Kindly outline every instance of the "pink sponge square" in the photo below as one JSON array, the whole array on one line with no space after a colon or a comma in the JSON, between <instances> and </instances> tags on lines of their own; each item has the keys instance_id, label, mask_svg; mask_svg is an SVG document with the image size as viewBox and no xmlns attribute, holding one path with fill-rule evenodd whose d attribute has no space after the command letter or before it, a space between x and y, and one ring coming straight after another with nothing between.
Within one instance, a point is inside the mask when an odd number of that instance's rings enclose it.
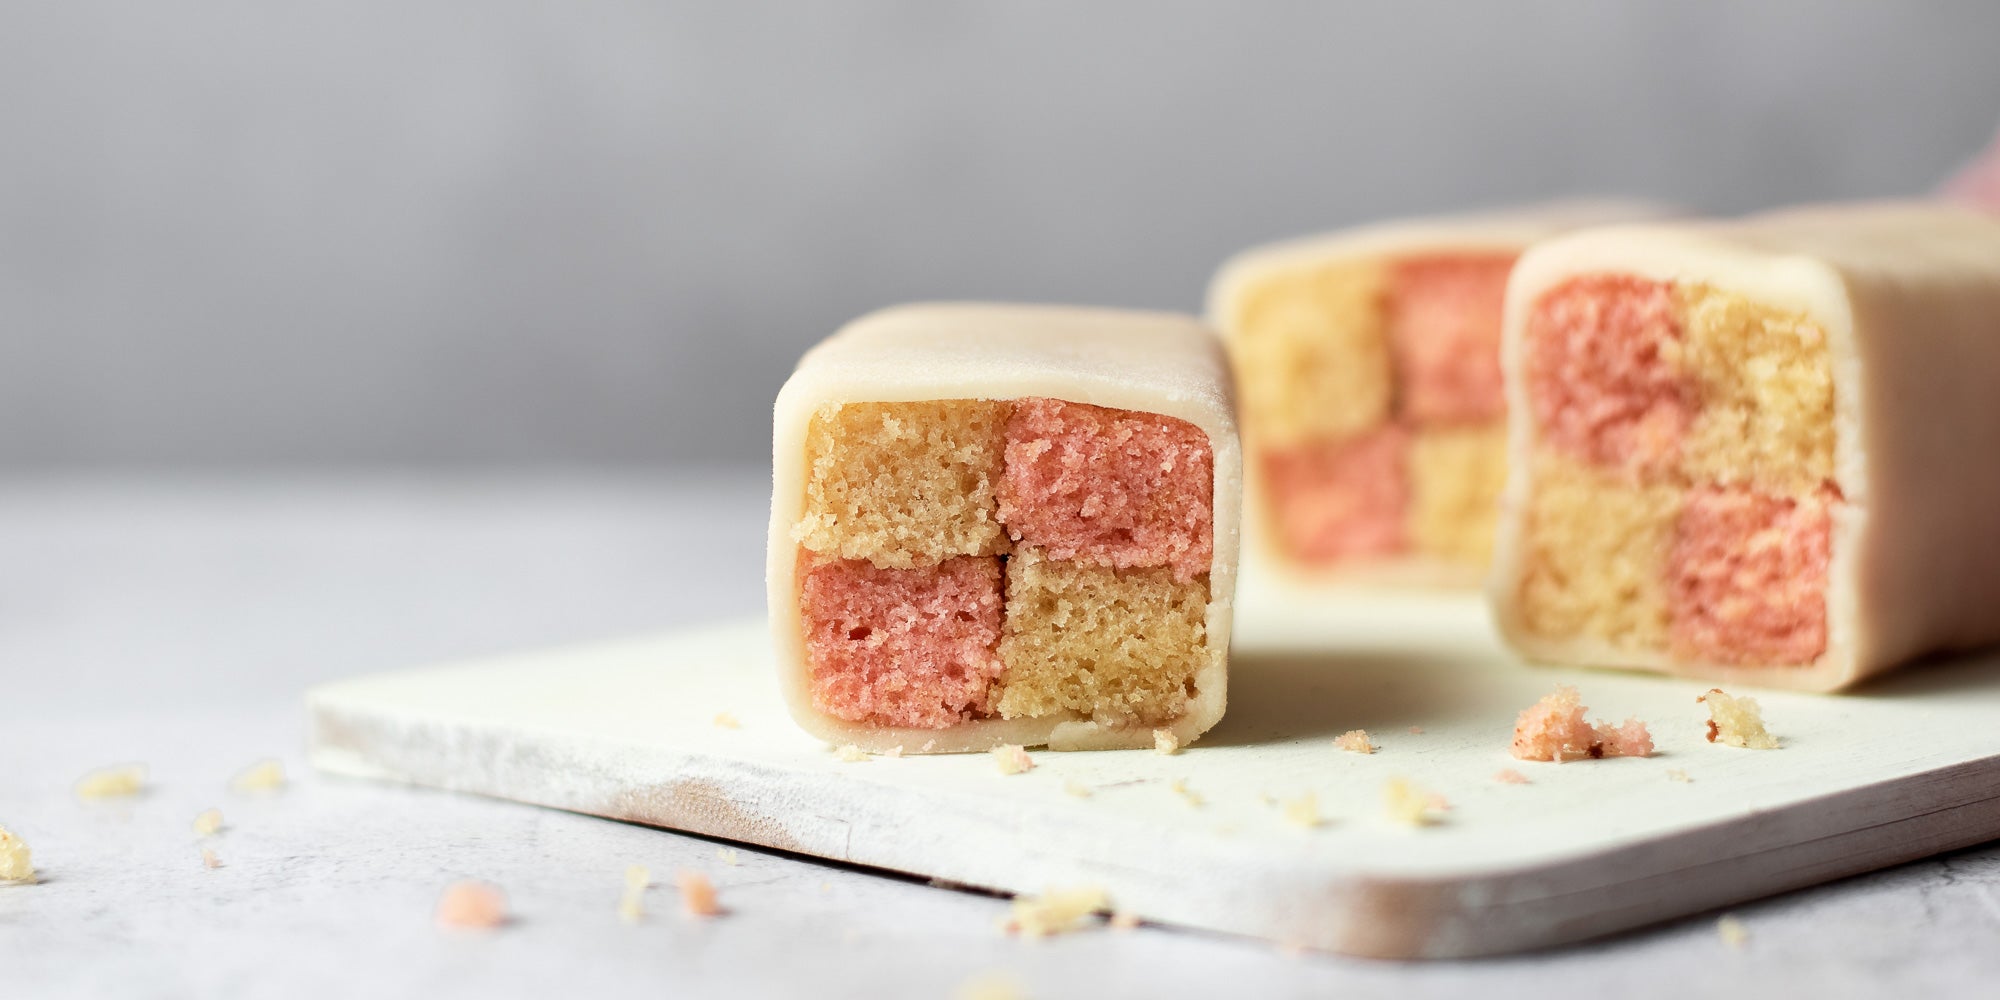
<instances>
[{"instance_id":1,"label":"pink sponge square","mask_svg":"<svg viewBox=\"0 0 2000 1000\"><path fill-rule=\"evenodd\" d=\"M822 713L851 722L942 729L988 711L990 688L1003 669L997 651L1003 611L1000 560L989 557L957 557L923 569L882 569L864 560L825 560L805 556L800 597L814 705Z\"/></svg>"},{"instance_id":2,"label":"pink sponge square","mask_svg":"<svg viewBox=\"0 0 2000 1000\"><path fill-rule=\"evenodd\" d=\"M1826 588L1831 550L1830 498L1789 499L1738 489L1707 487L1693 491L1676 523L1668 566L1673 640L1679 651L1723 664L1807 664L1825 649L1827 634Z\"/></svg>"},{"instance_id":3,"label":"pink sponge square","mask_svg":"<svg viewBox=\"0 0 2000 1000\"><path fill-rule=\"evenodd\" d=\"M1462 424L1496 420L1505 414L1499 356L1504 298L1513 256L1418 257L1399 263L1391 272L1387 327L1397 366L1403 415L1420 424Z\"/></svg>"},{"instance_id":4,"label":"pink sponge square","mask_svg":"<svg viewBox=\"0 0 2000 1000\"><path fill-rule=\"evenodd\" d=\"M1670 360L1683 338L1668 284L1619 276L1592 276L1574 279L1545 293L1534 305L1527 325L1527 381L1533 413L1544 439L1565 452L1592 463L1639 472L1661 472L1673 467L1696 406L1693 387L1678 375Z\"/></svg>"},{"instance_id":5,"label":"pink sponge square","mask_svg":"<svg viewBox=\"0 0 2000 1000\"><path fill-rule=\"evenodd\" d=\"M1346 559L1395 555L1407 550L1407 513L1411 496L1408 459L1412 434L1400 425L1389 424L1337 442L1318 442L1266 453L1263 457L1268 499L1277 533L1292 557L1308 563L1331 563Z\"/></svg>"},{"instance_id":6,"label":"pink sponge square","mask_svg":"<svg viewBox=\"0 0 2000 1000\"><path fill-rule=\"evenodd\" d=\"M1041 548L1049 558L1117 568L1169 566L1183 582L1208 572L1213 558L1213 456L1205 433L1190 423L1165 416L1034 397L1018 401L1007 425L1004 469L999 496L999 518L1015 541Z\"/></svg>"}]
</instances>

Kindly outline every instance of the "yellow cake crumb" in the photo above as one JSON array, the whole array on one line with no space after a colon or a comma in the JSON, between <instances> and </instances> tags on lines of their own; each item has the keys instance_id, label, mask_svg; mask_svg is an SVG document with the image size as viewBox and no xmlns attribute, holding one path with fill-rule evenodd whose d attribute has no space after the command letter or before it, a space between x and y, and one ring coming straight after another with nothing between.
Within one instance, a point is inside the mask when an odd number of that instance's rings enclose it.
<instances>
[{"instance_id":1,"label":"yellow cake crumb","mask_svg":"<svg viewBox=\"0 0 2000 1000\"><path fill-rule=\"evenodd\" d=\"M1494 776L1494 780L1499 783L1506 784L1523 785L1531 783L1529 778L1516 769L1508 768L1497 772Z\"/></svg>"},{"instance_id":2,"label":"yellow cake crumb","mask_svg":"<svg viewBox=\"0 0 2000 1000\"><path fill-rule=\"evenodd\" d=\"M646 866L634 864L625 869L624 885L617 911L620 918L629 923L638 923L644 916L645 912L643 902L644 893L650 885L651 876Z\"/></svg>"},{"instance_id":3,"label":"yellow cake crumb","mask_svg":"<svg viewBox=\"0 0 2000 1000\"><path fill-rule=\"evenodd\" d=\"M690 870L682 870L676 873L675 880L682 897L682 908L687 915L698 917L711 917L720 915L723 911L719 904L717 891L711 881L703 874Z\"/></svg>"},{"instance_id":4,"label":"yellow cake crumb","mask_svg":"<svg viewBox=\"0 0 2000 1000\"><path fill-rule=\"evenodd\" d=\"M996 768L1003 775L1016 775L1031 771L1035 766L1033 759L1021 745L1007 744L992 748L989 752L994 759Z\"/></svg>"},{"instance_id":5,"label":"yellow cake crumb","mask_svg":"<svg viewBox=\"0 0 2000 1000\"><path fill-rule=\"evenodd\" d=\"M1411 826L1427 826L1439 822L1441 813L1450 806L1442 796L1419 787L1402 777L1393 777L1386 782L1383 789L1385 810L1391 821Z\"/></svg>"},{"instance_id":6,"label":"yellow cake crumb","mask_svg":"<svg viewBox=\"0 0 2000 1000\"><path fill-rule=\"evenodd\" d=\"M868 759L868 754L852 743L832 748L833 754L837 760L848 763L863 762Z\"/></svg>"},{"instance_id":7,"label":"yellow cake crumb","mask_svg":"<svg viewBox=\"0 0 2000 1000\"><path fill-rule=\"evenodd\" d=\"M200 850L200 855L204 868L211 870L217 869L223 865L216 853L211 847L203 846Z\"/></svg>"},{"instance_id":8,"label":"yellow cake crumb","mask_svg":"<svg viewBox=\"0 0 2000 1000\"><path fill-rule=\"evenodd\" d=\"M1285 800L1282 805L1282 819L1289 825L1305 829L1320 827L1324 821L1320 813L1316 796L1311 793L1306 793L1296 798Z\"/></svg>"},{"instance_id":9,"label":"yellow cake crumb","mask_svg":"<svg viewBox=\"0 0 2000 1000\"><path fill-rule=\"evenodd\" d=\"M233 791L244 793L262 793L279 791L287 786L287 778L283 765L278 759L264 759L245 768L233 777L229 785Z\"/></svg>"},{"instance_id":10,"label":"yellow cake crumb","mask_svg":"<svg viewBox=\"0 0 2000 1000\"><path fill-rule=\"evenodd\" d=\"M886 758L897 759L903 756L904 750L902 745L898 744L884 751L879 755Z\"/></svg>"},{"instance_id":11,"label":"yellow cake crumb","mask_svg":"<svg viewBox=\"0 0 2000 1000\"><path fill-rule=\"evenodd\" d=\"M147 773L145 766L140 764L127 764L101 768L85 774L75 785L75 793L79 798L89 800L133 796L144 790Z\"/></svg>"},{"instance_id":12,"label":"yellow cake crumb","mask_svg":"<svg viewBox=\"0 0 2000 1000\"><path fill-rule=\"evenodd\" d=\"M732 729L742 729L741 723L735 715L725 711L715 715L713 719L713 725L719 728Z\"/></svg>"},{"instance_id":13,"label":"yellow cake crumb","mask_svg":"<svg viewBox=\"0 0 2000 1000\"><path fill-rule=\"evenodd\" d=\"M1334 741L1337 748L1350 752L1364 754L1372 754L1376 752L1376 746L1372 744L1368 733L1364 730L1348 730Z\"/></svg>"},{"instance_id":14,"label":"yellow cake crumb","mask_svg":"<svg viewBox=\"0 0 2000 1000\"><path fill-rule=\"evenodd\" d=\"M212 836L223 828L223 816L219 809L211 808L199 813L194 821L193 826L196 833L201 836Z\"/></svg>"},{"instance_id":15,"label":"yellow cake crumb","mask_svg":"<svg viewBox=\"0 0 2000 1000\"><path fill-rule=\"evenodd\" d=\"M937 740L931 739L925 742L920 748L919 753L929 753L935 748Z\"/></svg>"},{"instance_id":16,"label":"yellow cake crumb","mask_svg":"<svg viewBox=\"0 0 2000 1000\"><path fill-rule=\"evenodd\" d=\"M1205 799L1190 788L1183 779L1176 779L1170 784L1170 789L1192 808L1200 808L1206 805Z\"/></svg>"},{"instance_id":17,"label":"yellow cake crumb","mask_svg":"<svg viewBox=\"0 0 2000 1000\"><path fill-rule=\"evenodd\" d=\"M1113 913L1108 922L1110 929L1122 931L1135 929L1143 922L1139 916L1128 911L1118 911Z\"/></svg>"},{"instance_id":18,"label":"yellow cake crumb","mask_svg":"<svg viewBox=\"0 0 2000 1000\"><path fill-rule=\"evenodd\" d=\"M4 827L0 827L0 883L33 883L38 880L32 862L31 851L27 844Z\"/></svg>"},{"instance_id":19,"label":"yellow cake crumb","mask_svg":"<svg viewBox=\"0 0 2000 1000\"><path fill-rule=\"evenodd\" d=\"M1013 978L997 973L982 973L959 985L952 993L953 1000L1024 1000L1026 995Z\"/></svg>"},{"instance_id":20,"label":"yellow cake crumb","mask_svg":"<svg viewBox=\"0 0 2000 1000\"><path fill-rule=\"evenodd\" d=\"M733 867L740 866L740 856L738 850L725 848L718 848L715 852L716 859L725 865Z\"/></svg>"},{"instance_id":21,"label":"yellow cake crumb","mask_svg":"<svg viewBox=\"0 0 2000 1000\"><path fill-rule=\"evenodd\" d=\"M1165 755L1173 755L1178 753L1181 748L1180 741L1172 731L1167 729L1154 729L1153 734L1155 752Z\"/></svg>"},{"instance_id":22,"label":"yellow cake crumb","mask_svg":"<svg viewBox=\"0 0 2000 1000\"><path fill-rule=\"evenodd\" d=\"M1747 945L1749 935L1747 927L1741 920L1732 915L1724 915L1717 920L1716 927L1717 932L1722 941L1728 948L1740 950Z\"/></svg>"},{"instance_id":23,"label":"yellow cake crumb","mask_svg":"<svg viewBox=\"0 0 2000 1000\"><path fill-rule=\"evenodd\" d=\"M805 446L806 479L803 516L792 529L792 539L816 554L866 560L886 569L929 566L956 555L991 556L1008 551L1008 540L998 520L997 488L1002 468L1010 403L986 400L939 400L935 401L826 404L810 417Z\"/></svg>"},{"instance_id":24,"label":"yellow cake crumb","mask_svg":"<svg viewBox=\"0 0 2000 1000\"><path fill-rule=\"evenodd\" d=\"M1277 447L1355 434L1389 418L1393 393L1392 362L1384 312L1387 272L1381 260L1343 262L1288 270L1261 277L1240 295L1234 315L1224 318L1237 380L1245 436L1261 447Z\"/></svg>"},{"instance_id":25,"label":"yellow cake crumb","mask_svg":"<svg viewBox=\"0 0 2000 1000\"><path fill-rule=\"evenodd\" d=\"M450 929L487 930L500 927L509 920L505 894L497 886L474 880L461 880L446 887L437 904L435 918L439 926Z\"/></svg>"},{"instance_id":26,"label":"yellow cake crumb","mask_svg":"<svg viewBox=\"0 0 2000 1000\"><path fill-rule=\"evenodd\" d=\"M1063 785L1063 791L1070 796L1081 798L1091 798L1095 792L1089 787L1072 779L1066 779Z\"/></svg>"},{"instance_id":27,"label":"yellow cake crumb","mask_svg":"<svg viewBox=\"0 0 2000 1000\"><path fill-rule=\"evenodd\" d=\"M1667 770L1666 776L1669 780L1679 783L1692 783L1693 780L1685 770L1677 768Z\"/></svg>"},{"instance_id":28,"label":"yellow cake crumb","mask_svg":"<svg viewBox=\"0 0 2000 1000\"><path fill-rule=\"evenodd\" d=\"M1529 632L1549 638L1592 637L1622 648L1658 649L1666 646L1669 620L1665 566L1672 532L1683 501L1679 489L1665 485L1634 486L1616 476L1546 452L1537 460L1533 491L1526 514L1526 541L1518 594L1521 620Z\"/></svg>"},{"instance_id":29,"label":"yellow cake crumb","mask_svg":"<svg viewBox=\"0 0 2000 1000\"><path fill-rule=\"evenodd\" d=\"M1109 897L1102 888L1092 886L1067 889L1052 889L1037 897L1016 897L1003 924L1004 929L1026 938L1037 938L1081 929L1089 924L1095 914L1109 908Z\"/></svg>"},{"instance_id":30,"label":"yellow cake crumb","mask_svg":"<svg viewBox=\"0 0 2000 1000\"><path fill-rule=\"evenodd\" d=\"M1168 722L1183 715L1197 671L1209 662L1206 640L1207 576L1179 582L1168 567L1117 569L1047 559L1036 549L1023 545L1006 561L1005 614L999 651L1004 667L996 704L1003 718L1042 717L1068 712L1086 715L1107 726Z\"/></svg>"},{"instance_id":31,"label":"yellow cake crumb","mask_svg":"<svg viewBox=\"0 0 2000 1000\"><path fill-rule=\"evenodd\" d=\"M1766 728L1761 716L1761 708L1753 698L1732 696L1719 689L1712 689L1696 700L1708 705L1710 713L1707 734L1708 741L1741 748L1762 749L1779 749L1779 742Z\"/></svg>"},{"instance_id":32,"label":"yellow cake crumb","mask_svg":"<svg viewBox=\"0 0 2000 1000\"><path fill-rule=\"evenodd\" d=\"M1413 436L1409 458L1410 500L1407 522L1411 544L1419 552L1462 563L1484 566L1491 556L1497 519L1497 503L1506 479L1506 437L1504 421L1488 425L1463 428L1423 428Z\"/></svg>"}]
</instances>

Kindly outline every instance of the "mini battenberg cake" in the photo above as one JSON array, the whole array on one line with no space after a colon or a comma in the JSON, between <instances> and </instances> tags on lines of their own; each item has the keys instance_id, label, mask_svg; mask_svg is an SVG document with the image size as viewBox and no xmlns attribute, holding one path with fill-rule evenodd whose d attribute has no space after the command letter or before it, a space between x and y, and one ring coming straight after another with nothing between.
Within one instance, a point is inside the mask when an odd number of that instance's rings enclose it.
<instances>
[{"instance_id":1,"label":"mini battenberg cake","mask_svg":"<svg viewBox=\"0 0 2000 1000\"><path fill-rule=\"evenodd\" d=\"M1503 359L1510 410L1510 468L1490 589L1502 634L1531 660L1646 669L1789 688L1836 689L1927 652L1972 647L2000 639L2000 325L2000 220L1939 204L1878 204L1802 209L1719 223L1612 227L1572 234L1537 246L1517 265L1508 293Z\"/></svg>"},{"instance_id":2,"label":"mini battenberg cake","mask_svg":"<svg viewBox=\"0 0 2000 1000\"><path fill-rule=\"evenodd\" d=\"M1227 262L1210 286L1210 321L1225 334L1235 367L1249 474L1249 516L1259 555L1294 581L1360 580L1374 582L1472 586L1482 579L1491 551L1494 504L1504 481L1504 400L1498 363L1503 294L1515 258L1534 241L1582 226L1659 215L1658 210L1627 202L1577 202L1511 211L1380 224L1252 249Z\"/></svg>"},{"instance_id":3,"label":"mini battenberg cake","mask_svg":"<svg viewBox=\"0 0 2000 1000\"><path fill-rule=\"evenodd\" d=\"M1185 744L1213 725L1223 712L1237 545L1240 461L1225 361L1215 335L1190 316L1080 308L941 304L898 307L858 319L807 354L777 397L768 575L770 611L783 690L799 724L830 742L876 751L961 752L1012 744L1067 749L1152 748L1158 728Z\"/></svg>"}]
</instances>

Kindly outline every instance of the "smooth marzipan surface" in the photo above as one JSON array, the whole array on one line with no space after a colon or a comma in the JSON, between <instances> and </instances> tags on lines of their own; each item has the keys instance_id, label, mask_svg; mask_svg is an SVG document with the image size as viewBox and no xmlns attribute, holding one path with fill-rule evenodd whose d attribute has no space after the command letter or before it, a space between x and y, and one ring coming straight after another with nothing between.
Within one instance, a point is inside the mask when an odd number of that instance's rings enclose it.
<instances>
[{"instance_id":1,"label":"smooth marzipan surface","mask_svg":"<svg viewBox=\"0 0 2000 1000\"><path fill-rule=\"evenodd\" d=\"M1206 627L1209 654L1185 714L1166 727L1189 743L1222 717L1233 606L1242 466L1226 360L1216 335L1194 318L1175 314L1068 307L959 303L897 306L857 319L806 354L774 406L773 492L767 563L768 603L780 682L800 726L830 742L881 750L981 751L1001 744L1046 745L1056 750L1150 747L1154 739L1148 727L1109 728L1082 718L987 719L941 730L864 726L830 718L813 710L798 623L796 551L791 532L801 513L806 474L804 436L812 412L829 403L1042 397L1169 416L1191 423L1207 435L1214 461L1213 548Z\"/></svg>"},{"instance_id":2,"label":"smooth marzipan surface","mask_svg":"<svg viewBox=\"0 0 2000 1000\"><path fill-rule=\"evenodd\" d=\"M2000 219L1937 203L1881 203L1800 208L1730 221L1607 227L1553 239L1526 253L1510 279L1502 364L1512 413L1527 414L1523 343L1527 316L1539 294L1576 275L1612 273L1715 288L1813 319L1827 334L1834 384L1834 479L1847 502L1834 520L1826 651L1811 666L1756 668L1681 661L1659 653L1615 649L1597 641L1540 639L1522 629L1516 587L1521 574L1523 513L1533 488L1534 427L1525 419L1510 422L1509 477L1489 591L1502 633L1530 658L1657 670L1770 686L1832 691L1930 652L1974 648L2000 640L2000 531L1994 519L2000 497L2000 393L1993 392L1993 373L2000 370Z\"/></svg>"},{"instance_id":3,"label":"smooth marzipan surface","mask_svg":"<svg viewBox=\"0 0 2000 1000\"><path fill-rule=\"evenodd\" d=\"M1474 252L1520 252L1535 242L1581 228L1662 217L1672 213L1664 206L1637 200L1607 198L1570 200L1458 214L1392 220L1266 244L1242 251L1219 267L1208 289L1206 316L1217 329L1229 332L1238 298L1247 286L1275 272L1345 260L1393 256L1450 254Z\"/></svg>"}]
</instances>

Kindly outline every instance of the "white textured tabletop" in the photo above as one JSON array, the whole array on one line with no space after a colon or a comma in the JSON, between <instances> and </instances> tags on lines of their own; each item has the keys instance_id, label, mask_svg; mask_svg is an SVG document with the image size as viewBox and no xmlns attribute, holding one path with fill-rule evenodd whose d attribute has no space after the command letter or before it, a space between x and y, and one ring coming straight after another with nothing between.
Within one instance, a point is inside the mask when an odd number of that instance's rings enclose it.
<instances>
[{"instance_id":1,"label":"white textured tabletop","mask_svg":"<svg viewBox=\"0 0 2000 1000\"><path fill-rule=\"evenodd\" d=\"M0 888L0 997L693 996L947 997L977 978L1011 982L1023 996L1460 996L1537 996L1574 990L1630 996L1870 994L1892 976L1907 993L1986 995L2000 968L2000 844L1979 848L1739 908L1749 939L1738 949L1723 943L1712 915L1582 947L1500 960L1406 965L1282 953L1262 944L1152 928L1024 942L998 932L1003 900L761 851L736 848L732 865L713 841L512 804L322 778L303 767L301 693L308 684L356 673L709 621L759 607L765 484L761 472L736 470L643 478L580 475L21 479L0 483L0 822L31 843L44 883ZM710 872L730 913L703 923L680 917L669 890L653 890L649 919L629 926L614 914L623 870L630 864ZM430 918L439 889L461 876L491 880L507 890L518 920L485 936L439 931ZM85 770L124 760L148 764L153 788L134 800L80 803L70 787ZM294 780L283 794L252 799L224 788L234 770L270 754L284 758ZM213 843L221 868L203 868L191 822L213 805L228 823Z\"/></svg>"}]
</instances>

